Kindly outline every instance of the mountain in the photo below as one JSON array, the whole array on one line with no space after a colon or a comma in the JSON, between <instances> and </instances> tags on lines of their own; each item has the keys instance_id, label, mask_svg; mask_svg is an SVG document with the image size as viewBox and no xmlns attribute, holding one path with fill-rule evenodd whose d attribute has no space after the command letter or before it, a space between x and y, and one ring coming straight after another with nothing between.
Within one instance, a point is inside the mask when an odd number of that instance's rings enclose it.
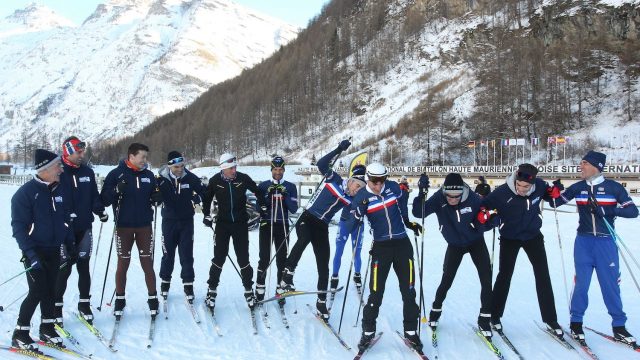
<instances>
[{"instance_id":1,"label":"mountain","mask_svg":"<svg viewBox=\"0 0 640 360\"><path fill-rule=\"evenodd\" d=\"M155 157L179 145L195 159L214 159L222 152L232 150L246 161L263 161L275 152L302 163L333 148L342 139L353 136L354 150L367 149L374 160L410 165L427 164L469 164L486 159L487 148L466 148L470 141L509 139L538 139L545 148L547 137L570 136L572 140L558 151L547 151L550 161L577 158L588 148L615 150L614 161L630 161L640 142L640 1L605 0L595 1L506 0L488 1L464 0L335 0L326 5L321 14L290 44L240 76L211 88L186 108L165 115L135 135L111 147L104 145L104 161L114 161L132 139L142 141L159 150ZM547 160L544 151L534 154L525 146L526 159ZM489 163L500 163L500 147L489 150ZM514 158L515 147L504 147L504 158Z\"/></svg>"},{"instance_id":2,"label":"mountain","mask_svg":"<svg viewBox=\"0 0 640 360\"><path fill-rule=\"evenodd\" d=\"M212 85L233 77L267 57L296 36L297 31L294 27L226 0L112 0L101 5L78 27L43 6L31 5L0 21L0 101L0 143L9 147L22 144L29 139L45 144L55 143L72 133L90 141L104 140L113 141L136 132L160 115L184 107Z\"/></svg>"}]
</instances>

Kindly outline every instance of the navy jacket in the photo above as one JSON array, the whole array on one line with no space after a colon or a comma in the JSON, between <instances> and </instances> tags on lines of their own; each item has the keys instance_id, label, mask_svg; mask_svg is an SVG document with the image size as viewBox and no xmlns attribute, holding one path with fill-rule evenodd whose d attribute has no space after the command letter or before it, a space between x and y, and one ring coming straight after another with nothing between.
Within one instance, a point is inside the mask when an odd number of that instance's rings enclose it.
<instances>
[{"instance_id":1,"label":"navy jacket","mask_svg":"<svg viewBox=\"0 0 640 360\"><path fill-rule=\"evenodd\" d=\"M109 172L104 182L101 193L101 198L105 206L113 205L114 210L114 214L117 214L117 227L129 227L134 228L150 226L153 219L153 208L150 197L152 193L156 190L157 184L153 173L147 169L143 169L139 171L135 171L127 166L123 159L115 169ZM125 191L120 200L120 208L116 209L118 202L118 195L116 191L116 185L124 180L127 185Z\"/></svg>"},{"instance_id":2,"label":"navy jacket","mask_svg":"<svg viewBox=\"0 0 640 360\"><path fill-rule=\"evenodd\" d=\"M401 190L397 182L386 180L382 189L380 195L375 195L368 186L359 190L353 199L350 211L346 226L350 233L364 220L364 216L366 215L372 229L374 241L390 241L408 238L404 224L408 222L407 196L405 192Z\"/></svg>"},{"instance_id":3,"label":"navy jacket","mask_svg":"<svg viewBox=\"0 0 640 360\"><path fill-rule=\"evenodd\" d=\"M297 190L296 185L285 180L281 180L280 184L282 184L286 189L287 195L282 198L283 211L278 207L274 220L276 222L283 222L283 212L285 223L289 217L289 213L296 213L299 207L298 202ZM268 189L271 185L277 183L272 179L270 180L264 181L258 185L258 187L264 199L263 203L267 206L267 212L261 216L261 220L271 221L272 201L277 201L275 196L269 196ZM259 206L257 202L255 206Z\"/></svg>"},{"instance_id":4,"label":"navy jacket","mask_svg":"<svg viewBox=\"0 0 640 360\"><path fill-rule=\"evenodd\" d=\"M69 214L64 202L59 186L50 191L49 186L36 177L20 187L13 196L11 200L11 224L14 237L23 253L33 261L39 250L48 251L58 251L63 243L67 245L68 249L75 249L73 233L69 226Z\"/></svg>"},{"instance_id":5,"label":"navy jacket","mask_svg":"<svg viewBox=\"0 0 640 360\"><path fill-rule=\"evenodd\" d=\"M74 213L77 216L70 222L75 232L90 229L94 220L93 214L99 215L103 213L105 209L98 192L94 171L90 168L83 164L78 167L71 166L63 162L64 171L60 176L60 184L61 190L70 213Z\"/></svg>"},{"instance_id":6,"label":"navy jacket","mask_svg":"<svg viewBox=\"0 0 640 360\"><path fill-rule=\"evenodd\" d=\"M351 205L351 197L345 194L345 190L342 177L331 169L328 165L333 157L340 153L340 149L336 149L323 157L316 163L319 170L325 177L323 182L310 200L306 210L319 219L328 224L336 213L342 209Z\"/></svg>"},{"instance_id":7,"label":"navy jacket","mask_svg":"<svg viewBox=\"0 0 640 360\"><path fill-rule=\"evenodd\" d=\"M255 182L247 175L240 172L236 172L236 177L232 180L228 180L224 179L220 171L210 179L206 189L203 204L203 213L205 216L209 215L212 201L216 197L218 208L218 212L216 218L216 222L237 223L247 223L249 219L247 211L247 204L246 191L248 190L252 192L256 195L258 206L262 205L263 198L259 189Z\"/></svg>"},{"instance_id":8,"label":"navy jacket","mask_svg":"<svg viewBox=\"0 0 640 360\"><path fill-rule=\"evenodd\" d=\"M591 213L588 201L590 194L594 197L598 204L605 212L604 219L606 219L612 227L615 227L614 222L616 216L628 218L634 218L638 216L639 212L632 200L623 186L615 181L606 179L601 175L589 182L583 180L568 187L556 201L556 207L565 204L575 197L579 215L579 225L577 230L578 234L598 236L611 236L605 223L602 217Z\"/></svg>"},{"instance_id":9,"label":"navy jacket","mask_svg":"<svg viewBox=\"0 0 640 360\"><path fill-rule=\"evenodd\" d=\"M548 184L540 178L536 178L534 183L529 192L526 196L517 195L515 189L515 172L507 177L506 183L499 186L492 192L482 199L482 205L491 210L496 209L500 220L499 230L502 240L517 240L524 241L533 239L539 237L541 234L540 230L542 225L541 202L549 199L547 192Z\"/></svg>"},{"instance_id":10,"label":"navy jacket","mask_svg":"<svg viewBox=\"0 0 640 360\"><path fill-rule=\"evenodd\" d=\"M195 205L201 203L204 195L204 186L199 178L185 168L183 176L179 178L174 177L167 166L159 171L158 185L162 195L163 202L162 215L163 221L168 220L184 220L193 219L195 212Z\"/></svg>"},{"instance_id":11,"label":"navy jacket","mask_svg":"<svg viewBox=\"0 0 640 360\"><path fill-rule=\"evenodd\" d=\"M428 199L424 203L424 209L421 209L422 205L422 197L416 196L413 203L412 214L418 218L426 217L435 212L440 226L440 231L449 245L457 247L465 247L484 239L483 232L491 227L479 224L476 218L481 206L481 199L479 195L474 192L471 192L469 187L465 186L461 200L458 205L454 206L449 205L446 198L441 189L436 192Z\"/></svg>"}]
</instances>

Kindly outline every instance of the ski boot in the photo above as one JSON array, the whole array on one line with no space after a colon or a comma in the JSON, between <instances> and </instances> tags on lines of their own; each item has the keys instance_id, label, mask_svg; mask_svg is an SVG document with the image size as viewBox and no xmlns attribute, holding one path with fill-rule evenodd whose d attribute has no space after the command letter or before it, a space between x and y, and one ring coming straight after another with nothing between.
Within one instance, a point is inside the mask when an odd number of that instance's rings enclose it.
<instances>
[{"instance_id":1,"label":"ski boot","mask_svg":"<svg viewBox=\"0 0 640 360\"><path fill-rule=\"evenodd\" d=\"M53 319L42 319L40 327L40 340L46 343L62 347L62 339L59 335L55 330L54 326L55 320Z\"/></svg>"},{"instance_id":2,"label":"ski boot","mask_svg":"<svg viewBox=\"0 0 640 360\"><path fill-rule=\"evenodd\" d=\"M86 322L92 325L94 317L91 309L90 302L90 297L86 299L79 299L78 305L78 309L79 313L84 319Z\"/></svg>"},{"instance_id":3,"label":"ski boot","mask_svg":"<svg viewBox=\"0 0 640 360\"><path fill-rule=\"evenodd\" d=\"M159 302L158 298L157 293L156 293L148 295L148 300L147 300L150 312L151 318L155 318L158 313L159 306Z\"/></svg>"},{"instance_id":4,"label":"ski boot","mask_svg":"<svg viewBox=\"0 0 640 360\"><path fill-rule=\"evenodd\" d=\"M123 315L123 311L126 304L125 294L121 294L116 294L115 300L114 311L114 315L118 320Z\"/></svg>"},{"instance_id":5,"label":"ski boot","mask_svg":"<svg viewBox=\"0 0 640 360\"><path fill-rule=\"evenodd\" d=\"M213 314L213 312L215 308L215 303L217 295L217 293L216 289L213 289L209 288L205 299L205 304L210 310Z\"/></svg>"},{"instance_id":6,"label":"ski boot","mask_svg":"<svg viewBox=\"0 0 640 360\"><path fill-rule=\"evenodd\" d=\"M428 324L431 328L435 328L438 326L439 322L439 318L440 318L442 313L442 309L441 308L435 309L437 308L432 308L429 314L429 319Z\"/></svg>"},{"instance_id":7,"label":"ski boot","mask_svg":"<svg viewBox=\"0 0 640 360\"><path fill-rule=\"evenodd\" d=\"M187 299L188 303L193 304L194 298L193 282L186 282L188 283L183 283L183 285L186 301Z\"/></svg>"},{"instance_id":8,"label":"ski boot","mask_svg":"<svg viewBox=\"0 0 640 360\"><path fill-rule=\"evenodd\" d=\"M247 289L245 289L244 296L248 306L251 310L253 310L256 304L256 298L251 288Z\"/></svg>"},{"instance_id":9,"label":"ski boot","mask_svg":"<svg viewBox=\"0 0 640 360\"><path fill-rule=\"evenodd\" d=\"M405 329L404 334L405 339L409 341L414 349L415 349L419 352L422 352L423 346L423 345L416 331L412 330L413 331L406 331Z\"/></svg>"},{"instance_id":10,"label":"ski boot","mask_svg":"<svg viewBox=\"0 0 640 360\"><path fill-rule=\"evenodd\" d=\"M557 322L558 321L554 321L550 322L547 322L546 325L547 330L551 332L557 337L560 339L563 339L564 333L561 327Z\"/></svg>"},{"instance_id":11,"label":"ski boot","mask_svg":"<svg viewBox=\"0 0 640 360\"><path fill-rule=\"evenodd\" d=\"M491 323L493 330L500 332L504 331L503 330L503 327L501 321L502 320L498 317L491 316Z\"/></svg>"},{"instance_id":12,"label":"ski boot","mask_svg":"<svg viewBox=\"0 0 640 360\"><path fill-rule=\"evenodd\" d=\"M170 288L170 281L169 281L162 279L161 282L161 295L165 301L167 300L168 296L168 292Z\"/></svg>"},{"instance_id":13,"label":"ski boot","mask_svg":"<svg viewBox=\"0 0 640 360\"><path fill-rule=\"evenodd\" d=\"M265 297L266 290L266 286L263 284L257 284L255 290L255 296L257 301L263 301Z\"/></svg>"},{"instance_id":14,"label":"ski boot","mask_svg":"<svg viewBox=\"0 0 640 360\"><path fill-rule=\"evenodd\" d=\"M480 313L477 320L478 328L480 332L483 336L489 340L491 340L492 336L491 323L490 324L491 315L486 313Z\"/></svg>"},{"instance_id":15,"label":"ski boot","mask_svg":"<svg viewBox=\"0 0 640 360\"><path fill-rule=\"evenodd\" d=\"M30 326L24 326L16 325L12 337L12 345L14 348L27 350L34 351L38 350L37 344L35 342L31 337L29 333L30 329Z\"/></svg>"},{"instance_id":16,"label":"ski boot","mask_svg":"<svg viewBox=\"0 0 640 360\"><path fill-rule=\"evenodd\" d=\"M570 324L570 328L571 334L574 339L579 342L584 342L585 340L585 335L583 330L583 326L582 322L571 322Z\"/></svg>"},{"instance_id":17,"label":"ski boot","mask_svg":"<svg viewBox=\"0 0 640 360\"><path fill-rule=\"evenodd\" d=\"M294 271L290 271L289 269L285 268L283 271L282 275L282 279L280 283L280 287L281 291L284 290L283 292L295 291L295 286L293 282Z\"/></svg>"},{"instance_id":18,"label":"ski boot","mask_svg":"<svg viewBox=\"0 0 640 360\"><path fill-rule=\"evenodd\" d=\"M276 286L275 295L278 295L283 293L285 292L278 284L277 288ZM277 300L277 301L280 306L284 306L286 303L286 298L281 298Z\"/></svg>"},{"instance_id":19,"label":"ski boot","mask_svg":"<svg viewBox=\"0 0 640 360\"><path fill-rule=\"evenodd\" d=\"M615 340L628 345L635 349L637 346L636 339L626 330L625 326L616 326L618 327L613 327L613 333Z\"/></svg>"},{"instance_id":20,"label":"ski boot","mask_svg":"<svg viewBox=\"0 0 640 360\"><path fill-rule=\"evenodd\" d=\"M369 347L372 340L373 340L375 336L375 331L371 332L370 332L363 331L360 341L358 344L358 348L360 351L364 351Z\"/></svg>"},{"instance_id":21,"label":"ski boot","mask_svg":"<svg viewBox=\"0 0 640 360\"><path fill-rule=\"evenodd\" d=\"M328 322L329 318L329 314L326 303L326 299L317 298L316 307L318 312L322 319L326 322Z\"/></svg>"},{"instance_id":22,"label":"ski boot","mask_svg":"<svg viewBox=\"0 0 640 360\"><path fill-rule=\"evenodd\" d=\"M61 302L56 302L54 305L54 317L56 321L56 322L60 327L64 327L63 322L63 302L59 301Z\"/></svg>"},{"instance_id":23,"label":"ski boot","mask_svg":"<svg viewBox=\"0 0 640 360\"><path fill-rule=\"evenodd\" d=\"M362 290L362 283L361 274L359 273L355 273L353 277L353 280L355 284L356 288L359 294Z\"/></svg>"}]
</instances>

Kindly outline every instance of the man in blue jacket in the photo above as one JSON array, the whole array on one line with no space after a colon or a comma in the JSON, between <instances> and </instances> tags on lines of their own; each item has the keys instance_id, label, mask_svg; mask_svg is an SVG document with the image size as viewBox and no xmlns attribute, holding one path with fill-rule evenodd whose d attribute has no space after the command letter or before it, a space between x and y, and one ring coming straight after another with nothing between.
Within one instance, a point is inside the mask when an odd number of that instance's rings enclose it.
<instances>
[{"instance_id":1,"label":"man in blue jacket","mask_svg":"<svg viewBox=\"0 0 640 360\"><path fill-rule=\"evenodd\" d=\"M153 256L154 244L152 225L154 214L153 207L162 203L162 193L158 190L155 176L147 167L147 157L149 149L145 144L133 143L128 147L127 159L121 161L117 168L108 173L102 188L101 197L105 206L112 205L115 216L115 224L118 238L116 243L118 259L116 274L116 297L114 309L114 315L119 319L122 315L126 302L125 293L128 268L131 260L131 253L134 243L137 247L141 266L143 270L148 294L148 304L152 318L157 315L159 302L157 296L156 280L153 265Z\"/></svg>"},{"instance_id":2,"label":"man in blue jacket","mask_svg":"<svg viewBox=\"0 0 640 360\"><path fill-rule=\"evenodd\" d=\"M387 277L392 266L397 276L403 303L403 320L404 335L416 350L422 351L422 344L417 332L419 308L415 300L416 295L415 286L415 269L413 257L413 248L406 232L405 226L413 231L417 235L422 232L422 228L419 224L409 221L407 205L408 200L399 186L397 182L387 180L388 174L386 167L379 163L373 163L367 166L366 175L367 185L355 195L351 204L351 210L348 222L348 228L353 229L361 224L366 216L370 224L373 235L373 242L371 252L371 279L369 283L370 294L363 311L362 326L362 336L358 346L362 351L368 347L376 332L376 322L384 293Z\"/></svg>"},{"instance_id":3,"label":"man in blue jacket","mask_svg":"<svg viewBox=\"0 0 640 360\"><path fill-rule=\"evenodd\" d=\"M86 144L73 135L63 141L62 147L63 151L62 160L64 171L60 177L60 186L65 198L67 207L71 213L71 224L78 256L76 266L78 273L78 283L79 295L78 310L88 323L93 323L93 315L90 304L90 294L91 282L89 264L92 252L92 225L95 213L103 223L109 219L98 193L94 171L83 163L85 154ZM61 328L63 325L63 299L67 286L67 282L73 266L66 266L59 271L56 288L55 309L56 320ZM61 250L61 260L63 264L68 258L67 249L63 246Z\"/></svg>"},{"instance_id":4,"label":"man in blue jacket","mask_svg":"<svg viewBox=\"0 0 640 360\"><path fill-rule=\"evenodd\" d=\"M347 149L351 144L349 140L342 140L338 147L326 155L317 162L317 167L325 179L310 200L306 210L302 213L296 225L297 240L291 251L286 263L281 283L281 291L290 291L295 289L293 282L294 271L307 245L311 244L315 253L318 273L317 289L326 292L329 280L330 247L328 233L328 226L335 214L344 207L351 205L351 197L366 184L360 179L352 177L347 182L346 189L343 185L343 178L330 168L331 160ZM330 318L326 302L326 293L319 294L315 305L319 313L326 322Z\"/></svg>"},{"instance_id":5,"label":"man in blue jacket","mask_svg":"<svg viewBox=\"0 0 640 360\"><path fill-rule=\"evenodd\" d=\"M265 298L265 281L271 255L271 249L272 243L276 250L277 284L281 281L288 250L287 236L289 232L289 213L295 213L298 209L298 203L297 188L294 184L283 179L285 171L285 160L280 156L275 156L271 161L271 169L272 179L264 181L257 186L264 198L263 202L266 207L265 211L261 211L261 215L259 231L259 259L256 280L256 297L259 302ZM283 303L284 299L279 300Z\"/></svg>"},{"instance_id":6,"label":"man in blue jacket","mask_svg":"<svg viewBox=\"0 0 640 360\"><path fill-rule=\"evenodd\" d=\"M185 159L182 154L176 151L171 151L167 158L167 167L163 167L159 172L159 188L162 194L163 203L162 216L162 245L163 253L160 270L161 286L161 296L166 300L168 296L175 259L176 248L178 249L184 293L188 302L192 303L194 298L193 284L195 275L193 266L194 218L196 205L201 204L204 188L200 179L185 168Z\"/></svg>"},{"instance_id":7,"label":"man in blue jacket","mask_svg":"<svg viewBox=\"0 0 640 360\"><path fill-rule=\"evenodd\" d=\"M495 210L500 218L499 232L500 238L499 271L493 289L493 297L492 322L494 329L502 331L501 317L503 316L512 277L518 254L521 248L525 251L532 265L535 279L539 306L543 321L549 330L559 337L563 338L563 332L557 321L557 316L553 291L551 283L543 235L540 230L542 226L541 201L550 199L548 193L549 185L537 176L538 170L534 165L524 163L520 165L516 171L508 176L505 182L484 198L482 202L483 208L478 214L478 220L482 222L489 219L491 210Z\"/></svg>"},{"instance_id":8,"label":"man in blue jacket","mask_svg":"<svg viewBox=\"0 0 640 360\"><path fill-rule=\"evenodd\" d=\"M619 283L620 279L619 258L616 242L606 223L613 228L616 217L633 218L638 217L639 211L623 186L616 181L605 179L602 173L606 160L606 155L595 151L589 151L582 159L580 166L582 180L570 186L560 195L561 184L558 180L551 192L557 207L575 198L579 214L579 223L574 248L575 282L571 300L571 333L574 338L584 341L583 318L588 305L588 291L594 268L595 269L605 304L612 319L612 328L615 339L632 346L637 346L635 340L625 327L627 318L622 305Z\"/></svg>"},{"instance_id":9,"label":"man in blue jacket","mask_svg":"<svg viewBox=\"0 0 640 360\"><path fill-rule=\"evenodd\" d=\"M438 219L441 233L448 244L444 259L442 279L436 293L429 319L430 327L436 327L442 312L442 305L447 293L451 286L463 257L468 252L477 269L481 285L481 306L478 318L478 326L481 332L489 339L492 335L490 323L491 316L492 282L489 253L482 234L489 228L479 222L476 217L481 207L481 199L479 195L471 190L458 173L450 173L446 177L442 188L432 195L428 200L424 200L429 186L428 177L423 174L418 183L420 192L414 199L412 212L415 217L424 218L431 214L435 213Z\"/></svg>"},{"instance_id":10,"label":"man in blue jacket","mask_svg":"<svg viewBox=\"0 0 640 360\"><path fill-rule=\"evenodd\" d=\"M61 346L62 340L56 332L54 326L54 301L56 281L60 264L60 246L66 245L68 258L67 266L71 265L77 256L73 234L70 228L70 215L65 205L66 200L63 196L59 184L62 169L60 159L56 154L38 148L35 152L35 169L37 173L34 178L20 187L11 199L11 223L13 234L23 255L24 269L30 269L26 274L29 291L21 305L17 322L12 338L12 346L21 349L38 349L29 334L31 319L37 306L40 305L41 317L40 340Z\"/></svg>"}]
</instances>

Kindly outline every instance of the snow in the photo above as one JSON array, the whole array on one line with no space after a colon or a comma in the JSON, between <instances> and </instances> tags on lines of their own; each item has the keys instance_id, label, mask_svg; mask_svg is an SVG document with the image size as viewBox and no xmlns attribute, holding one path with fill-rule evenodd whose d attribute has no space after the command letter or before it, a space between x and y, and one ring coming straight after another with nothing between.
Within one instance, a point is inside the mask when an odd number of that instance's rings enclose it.
<instances>
[{"instance_id":1,"label":"snow","mask_svg":"<svg viewBox=\"0 0 640 360\"><path fill-rule=\"evenodd\" d=\"M177 260L169 302L169 319L159 318L155 340L152 349L145 348L149 317L143 275L135 255L128 273L127 304L117 343L118 353L113 355L95 340L70 314L78 300L77 275L73 271L65 298L65 326L97 358L153 358L243 359L259 356L266 359L297 358L320 359L346 359L351 357L311 314L304 304L316 302L314 296L302 296L288 299L286 307L291 328L287 330L282 326L275 302L268 306L271 329L266 329L258 317L259 335L252 336L248 310L243 299L243 289L237 274L227 261L222 273L216 313L224 337L217 337L202 307L212 252L212 231L203 226L199 214L195 219L195 234L196 306L203 321L199 326L193 321L184 304ZM458 275L445 301L439 334L441 359L491 359L492 355L471 331L469 324L475 323L479 309L479 283L474 266L467 255L458 271ZM514 276L503 323L512 341L526 358L545 359L579 359L579 355L566 350L535 327L534 320L540 321L532 269L525 255L521 252ZM394 331L402 328L402 304L395 275L391 272L386 284L386 291L376 329L385 333L381 340L365 357L372 359L411 359L415 356L400 341ZM552 211L544 211L543 228L559 320L566 327L569 321L555 222ZM426 304L430 305L441 276L443 258L446 244L437 230L437 219L432 216L426 219L424 289ZM9 210L0 213L0 237L5 260L0 265L4 280L22 269L18 247L11 235ZM640 299L626 269L622 267L622 298L629 319L627 326L631 334L640 334ZM606 332L610 332L610 322L594 275L590 290L590 304L585 319L587 325ZM112 228L111 220L103 226L97 258L97 269L92 288L92 306L98 307ZM576 213L558 213L567 274L572 274L572 249L578 217ZM354 327L357 305L356 292L352 284L349 289L342 331L344 339L355 349L360 336L360 324ZM299 289L314 289L317 277L313 251L307 246L293 281ZM587 331L587 339L601 359L633 358L631 351ZM638 219L619 219L616 223L619 234L634 254L640 253L640 245L633 235L638 225ZM0 304L5 306L28 288L24 276L3 286L0 296ZM0 335L0 342L8 343L17 317L19 302L0 313L5 329ZM113 324L112 308L105 306L102 312L95 311L95 325L108 337ZM258 234L253 230L250 234L251 265L255 268L258 258ZM0 201L7 205L18 186L0 185ZM336 296L331 322L337 329L344 292ZM113 291L115 263L112 259L105 295L107 303ZM350 256L345 250L340 275L343 284L349 270ZM430 330L423 328L422 337L427 355L431 355ZM252 167L239 167L255 179L260 179L264 172ZM371 240L368 230L364 240L363 263L366 263ZM162 248L158 243L155 249L155 270L158 274ZM509 360L516 358L500 340L495 341ZM329 231L332 250L337 227L331 225ZM34 316L32 335L37 335L38 310ZM96 220L93 229L95 242L98 237L100 223ZM275 267L271 274L269 293L274 291ZM194 171L199 175L216 172L215 168ZM492 237L491 231L484 236L491 251ZM288 167L285 179L294 180L292 168ZM496 260L498 256L498 245L496 241ZM290 241L297 240L294 232ZM494 278L498 267L494 264ZM11 358L3 353L1 358Z\"/></svg>"}]
</instances>

